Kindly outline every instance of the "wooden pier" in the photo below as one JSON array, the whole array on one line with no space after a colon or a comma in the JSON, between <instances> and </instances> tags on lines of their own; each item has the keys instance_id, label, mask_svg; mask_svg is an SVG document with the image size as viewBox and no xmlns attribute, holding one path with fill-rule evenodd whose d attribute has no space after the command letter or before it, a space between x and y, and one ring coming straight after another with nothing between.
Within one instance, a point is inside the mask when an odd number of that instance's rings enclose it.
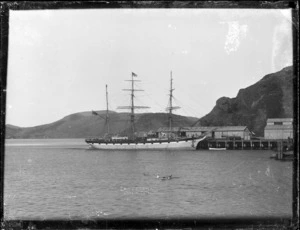
<instances>
[{"instance_id":1,"label":"wooden pier","mask_svg":"<svg viewBox=\"0 0 300 230\"><path fill-rule=\"evenodd\" d=\"M218 139L209 139L200 142L197 147L197 149L202 150L200 149L219 148L225 148L228 150L277 150L279 147L283 149L288 148L292 145L291 144L288 140L272 140L268 139L252 140L238 140Z\"/></svg>"}]
</instances>

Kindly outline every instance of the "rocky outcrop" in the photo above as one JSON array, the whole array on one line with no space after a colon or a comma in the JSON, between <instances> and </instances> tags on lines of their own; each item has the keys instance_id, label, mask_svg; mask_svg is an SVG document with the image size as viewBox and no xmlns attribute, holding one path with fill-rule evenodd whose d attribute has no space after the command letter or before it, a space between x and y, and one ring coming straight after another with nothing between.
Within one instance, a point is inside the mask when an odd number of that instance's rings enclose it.
<instances>
[{"instance_id":1,"label":"rocky outcrop","mask_svg":"<svg viewBox=\"0 0 300 230\"><path fill-rule=\"evenodd\" d=\"M244 125L248 126L250 130L254 131L258 135L262 137L267 118L289 118L293 117L293 67L286 67L280 71L272 74L267 75L253 85L239 91L235 98L221 97L223 98L218 99L215 106L211 112L199 120L197 126L203 125L208 126L235 125Z\"/></svg>"}]
</instances>

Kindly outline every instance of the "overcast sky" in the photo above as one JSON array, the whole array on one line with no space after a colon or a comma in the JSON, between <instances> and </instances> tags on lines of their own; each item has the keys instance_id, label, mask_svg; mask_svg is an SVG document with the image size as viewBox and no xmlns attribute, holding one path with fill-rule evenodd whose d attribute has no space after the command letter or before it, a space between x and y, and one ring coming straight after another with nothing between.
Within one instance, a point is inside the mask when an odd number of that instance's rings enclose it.
<instances>
[{"instance_id":1,"label":"overcast sky","mask_svg":"<svg viewBox=\"0 0 300 230\"><path fill-rule=\"evenodd\" d=\"M136 105L144 105L152 107L139 112L164 112L167 106L171 71L174 79L174 104L181 107L176 113L200 118L210 112L215 105L217 99L223 96L232 98L236 96L239 89L247 87L255 83L267 74L278 71L287 66L292 65L292 35L290 10L232 9L97 9L93 10L50 10L10 11L9 28L9 52L7 84L7 111L6 123L23 127L34 126L54 122L72 113L106 109L105 96L105 83L109 87L109 109L121 112L116 106L129 105L130 99L128 92L121 90L129 87L130 82L124 81L131 78L131 72L137 73L140 82L135 86L146 91L136 93Z\"/></svg>"}]
</instances>

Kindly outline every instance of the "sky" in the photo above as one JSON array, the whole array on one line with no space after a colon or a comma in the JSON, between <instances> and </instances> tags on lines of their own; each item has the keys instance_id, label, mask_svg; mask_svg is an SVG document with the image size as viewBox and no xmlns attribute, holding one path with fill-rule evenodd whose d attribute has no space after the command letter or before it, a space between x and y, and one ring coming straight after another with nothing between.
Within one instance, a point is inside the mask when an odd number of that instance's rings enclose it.
<instances>
[{"instance_id":1,"label":"sky","mask_svg":"<svg viewBox=\"0 0 300 230\"><path fill-rule=\"evenodd\" d=\"M173 105L182 107L174 113L186 116L202 117L211 111L220 97L235 98L240 88L245 88L255 83L267 74L279 71L283 68L292 65L292 29L291 10L273 9L89 9L87 10L48 10L10 11L9 28L6 123L22 127L30 127L54 122L70 114L79 112L106 109L105 92L105 85L108 85L109 109L119 112L126 112L116 108L120 106L126 106L130 104L129 92L122 90L130 87L131 72L137 73L139 82L134 83L136 88L145 90L136 92L135 105L149 106L149 109L143 109L136 112L165 112L168 105L168 97L170 86L170 75L172 70L174 94Z\"/></svg>"}]
</instances>

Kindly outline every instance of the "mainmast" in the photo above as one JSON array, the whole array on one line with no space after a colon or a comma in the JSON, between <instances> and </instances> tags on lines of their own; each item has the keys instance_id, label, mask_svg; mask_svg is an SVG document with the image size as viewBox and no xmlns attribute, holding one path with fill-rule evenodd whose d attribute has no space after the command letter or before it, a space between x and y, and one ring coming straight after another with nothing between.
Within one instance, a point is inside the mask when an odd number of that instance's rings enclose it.
<instances>
[{"instance_id":1,"label":"mainmast","mask_svg":"<svg viewBox=\"0 0 300 230\"><path fill-rule=\"evenodd\" d=\"M135 109L137 109L150 108L146 106L135 106L134 103L134 99L135 95L134 92L137 91L144 91L140 89L135 89L134 86L134 82L137 82L141 80L135 80L134 77L138 77L136 76L138 75L132 72L131 80L124 80L127 81L131 81L131 89L122 89L125 91L129 91L131 92L130 96L131 100L131 106L119 106L118 109L130 109L131 113L130 118L131 127L132 135L134 135L135 131L135 123L134 125L135 119Z\"/></svg>"},{"instance_id":2,"label":"mainmast","mask_svg":"<svg viewBox=\"0 0 300 230\"><path fill-rule=\"evenodd\" d=\"M109 134L109 116L108 101L108 96L107 83L106 85L106 119L105 123L106 121L107 134Z\"/></svg>"},{"instance_id":3,"label":"mainmast","mask_svg":"<svg viewBox=\"0 0 300 230\"><path fill-rule=\"evenodd\" d=\"M168 121L169 119L169 138L170 138L172 130L172 111L176 109L177 109L181 108L177 106L173 106L172 103L173 95L173 91L176 89L173 89L173 85L172 70L170 73L170 86L169 103L169 107L167 107L167 109L169 112Z\"/></svg>"}]
</instances>

